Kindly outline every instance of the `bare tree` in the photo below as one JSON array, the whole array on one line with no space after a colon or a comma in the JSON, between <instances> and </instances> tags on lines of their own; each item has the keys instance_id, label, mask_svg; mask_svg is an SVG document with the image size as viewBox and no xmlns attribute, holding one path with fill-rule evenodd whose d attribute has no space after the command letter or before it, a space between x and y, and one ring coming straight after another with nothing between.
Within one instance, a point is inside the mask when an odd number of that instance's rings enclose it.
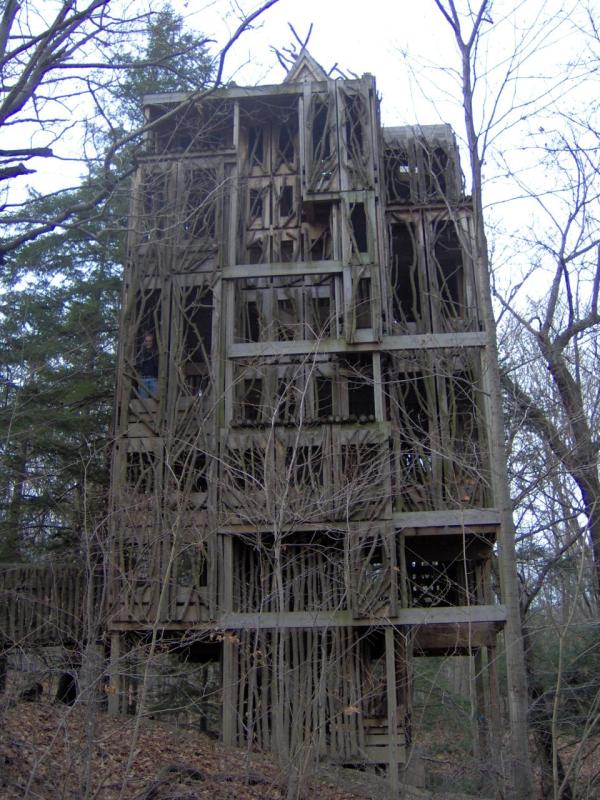
<instances>
[{"instance_id":1,"label":"bare tree","mask_svg":"<svg viewBox=\"0 0 600 800\"><path fill-rule=\"evenodd\" d=\"M122 54L128 53L128 42L139 34L153 14L131 5L125 13L110 0L91 0L79 9L71 0L58 0L43 5L9 0L4 7L0 24L0 61L3 95L0 105L0 130L7 141L0 153L0 181L4 182L3 223L9 231L0 248L4 254L68 222L76 215L89 211L109 197L119 183L131 173L131 160L119 165L118 153L128 144L142 142L144 133L160 124L156 118L134 130L122 131L111 119L111 110L105 103L106 88L124 72L156 66L177 72L177 63L186 53L175 52L159 61L134 62ZM88 197L73 201L67 192L56 191L56 210L40 214L39 195L26 199L19 179L36 171L41 159L68 163L81 157L73 157L69 143L77 139L77 150L98 159L98 167L103 180ZM214 86L221 84L227 53L244 31L278 0L268 0L240 18L239 26L216 54ZM108 148L99 156L94 137L100 124L108 140ZM186 94L181 103L186 103L210 90L199 86ZM209 41L200 37L191 46L204 47Z\"/></svg>"},{"instance_id":2,"label":"bare tree","mask_svg":"<svg viewBox=\"0 0 600 800\"><path fill-rule=\"evenodd\" d=\"M542 153L546 169L554 178L554 190L550 197L536 195L534 199L543 213L535 229L530 232L532 274L507 295L498 290L497 296L504 309L517 322L520 343L512 358L507 358L503 380L510 406L526 428L542 441L577 488L581 501L579 506L573 504L571 513L585 515L596 575L596 590L600 579L600 482L598 474L599 439L598 430L598 384L594 369L595 333L600 322L598 299L600 288L600 242L597 232L598 177L596 151L583 146L573 129L571 133L559 134ZM547 292L541 293L532 286L533 298L523 298L532 278L541 270L552 273Z\"/></svg>"},{"instance_id":3,"label":"bare tree","mask_svg":"<svg viewBox=\"0 0 600 800\"><path fill-rule=\"evenodd\" d=\"M530 510L534 508L538 523L531 547L541 543L541 531L567 528L559 544L547 549L545 563L528 585L529 596L519 598L514 581L516 570L510 497L505 490L505 519L510 540L504 543L504 563L510 566L503 578L503 596L509 598L514 628L508 627L507 647L517 655L508 678L515 691L515 717L522 756L527 746L525 681L520 642L519 605L529 607L561 556L577 543L582 531L575 518L583 510L594 553L598 478L597 474L596 395L593 381L581 380L586 371L585 340L598 321L597 310L598 275L595 257L598 242L594 217L596 161L590 149L580 146L591 123L580 126L578 141L553 141L544 158L558 166L551 188L535 192L520 175L519 162L501 154L501 145L508 133L537 118L546 122L559 98L577 89L589 68L584 35L579 39L581 50L552 75L536 81L535 55L550 41L563 41L575 27L574 8L564 8L550 18L523 3L520 10L533 12L532 24L521 28L509 48L496 58L492 42L497 27L514 24L517 18L492 2L465 4L436 0L436 5L453 33L461 64L456 73L464 116L476 228L475 259L485 288L491 275L485 226L483 164L496 161L515 187L513 197L526 195L539 205L542 220L537 233L520 236L518 247L530 257L524 282L496 294L503 306L503 314L514 317L502 373L495 362L490 368L497 465L504 462L501 393L506 390L513 424L525 428L544 441L537 458L526 463L525 449L515 460L515 499L526 528L536 529ZM553 491L551 508L541 499L550 475L559 467L580 490L582 503L561 505L566 493ZM531 288L536 301L522 302L522 296L550 258L554 261L548 294ZM528 792L527 762L516 754L518 791ZM493 331L492 296L486 292L486 330ZM552 138L538 122L539 136L547 141ZM512 266L519 259L514 251L506 263ZM568 786L561 776L553 790L562 782L566 797ZM506 474L499 475L503 488L507 488ZM516 433L519 444L532 445ZM538 476L533 476L532 463L538 464ZM525 69L534 80L524 82ZM532 480L520 482L519 474ZM540 518L543 505L548 515ZM533 356L532 344L539 355Z\"/></svg>"}]
</instances>

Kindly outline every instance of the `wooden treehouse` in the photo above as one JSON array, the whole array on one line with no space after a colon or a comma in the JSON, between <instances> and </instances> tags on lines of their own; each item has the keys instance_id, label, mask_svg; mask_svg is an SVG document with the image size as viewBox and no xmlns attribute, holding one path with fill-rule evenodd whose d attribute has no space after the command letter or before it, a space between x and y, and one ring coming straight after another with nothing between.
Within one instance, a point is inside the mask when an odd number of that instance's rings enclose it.
<instances>
[{"instance_id":1,"label":"wooden treehouse","mask_svg":"<svg viewBox=\"0 0 600 800\"><path fill-rule=\"evenodd\" d=\"M480 317L480 290L471 257L472 223L453 133L447 125L381 129L374 77L332 80L304 50L281 85L221 89L196 102L172 93L145 97L146 120L171 113L152 130L134 182L122 317L112 489L109 623L114 711L124 709L129 691L119 665L134 644L158 633L162 642L194 641L198 658L219 659L222 679L222 736L227 744L254 745L294 759L301 753L350 765L385 765L397 786L411 744L411 658L445 654L471 654L479 663L477 693L481 714L495 722L495 642L506 612L492 600L489 564L500 522L489 475L485 340Z\"/></svg>"}]
</instances>

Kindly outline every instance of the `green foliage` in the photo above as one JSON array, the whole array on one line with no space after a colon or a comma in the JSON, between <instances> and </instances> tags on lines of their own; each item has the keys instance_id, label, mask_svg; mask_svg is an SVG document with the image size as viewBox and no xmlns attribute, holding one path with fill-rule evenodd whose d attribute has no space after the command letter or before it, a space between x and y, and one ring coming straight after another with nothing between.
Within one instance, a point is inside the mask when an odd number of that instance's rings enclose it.
<instances>
[{"instance_id":1,"label":"green foliage","mask_svg":"<svg viewBox=\"0 0 600 800\"><path fill-rule=\"evenodd\" d=\"M0 540L0 560L22 560L53 550L76 552L100 531L105 520L109 470L109 430L113 401L120 288L127 225L128 187L122 184L103 205L69 217L69 227L57 227L13 253L2 267L0 290ZM123 58L133 66L112 90L112 113L115 126L129 131L140 125L142 95L149 92L192 89L210 78L210 62L202 40L184 29L182 19L167 5L151 17L146 37L136 50ZM91 164L88 177L77 190L32 198L20 227L26 228L34 220L54 219L64 208L84 208L100 191L106 176ZM134 159L131 148L120 159Z\"/></svg>"},{"instance_id":2,"label":"green foliage","mask_svg":"<svg viewBox=\"0 0 600 800\"><path fill-rule=\"evenodd\" d=\"M568 624L562 632L555 624L543 626L533 637L535 681L538 697L534 699L534 706L543 702L547 710L558 704L558 719L561 732L579 736L589 722L591 713L597 716L600 709L600 629L598 624L589 623ZM532 716L536 717L536 708Z\"/></svg>"},{"instance_id":3,"label":"green foliage","mask_svg":"<svg viewBox=\"0 0 600 800\"><path fill-rule=\"evenodd\" d=\"M14 289L3 294L0 306L0 357L4 392L0 412L0 423L5 434L1 451L4 484L0 502L0 554L5 559L15 560L49 548L76 547L87 525L103 510L107 479L107 432L111 414L114 379L114 340L119 291L119 279L113 264L109 262L102 270L99 264L86 275L56 284L46 279L24 289Z\"/></svg>"},{"instance_id":4,"label":"green foliage","mask_svg":"<svg viewBox=\"0 0 600 800\"><path fill-rule=\"evenodd\" d=\"M132 68L125 73L118 90L118 110L120 118L128 123L142 124L143 120L141 112L141 99L145 94L175 91L191 91L205 86L210 80L212 73L212 60L206 52L207 40L184 30L183 19L174 12L168 4L156 14L149 26L146 44L139 53L125 56L125 61L130 63Z\"/></svg>"}]
</instances>

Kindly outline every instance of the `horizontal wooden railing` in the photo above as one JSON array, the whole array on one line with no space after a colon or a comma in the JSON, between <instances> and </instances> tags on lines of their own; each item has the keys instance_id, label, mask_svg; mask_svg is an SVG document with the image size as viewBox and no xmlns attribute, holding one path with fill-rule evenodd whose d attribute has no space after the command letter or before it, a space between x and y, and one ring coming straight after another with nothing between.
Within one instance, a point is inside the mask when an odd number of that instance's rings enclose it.
<instances>
[{"instance_id":1,"label":"horizontal wooden railing","mask_svg":"<svg viewBox=\"0 0 600 800\"><path fill-rule=\"evenodd\" d=\"M83 633L86 592L91 588L90 583L84 580L84 572L82 564L45 562L39 565L23 564L0 564L0 641L26 646L34 644L57 644L81 641Z\"/></svg>"}]
</instances>

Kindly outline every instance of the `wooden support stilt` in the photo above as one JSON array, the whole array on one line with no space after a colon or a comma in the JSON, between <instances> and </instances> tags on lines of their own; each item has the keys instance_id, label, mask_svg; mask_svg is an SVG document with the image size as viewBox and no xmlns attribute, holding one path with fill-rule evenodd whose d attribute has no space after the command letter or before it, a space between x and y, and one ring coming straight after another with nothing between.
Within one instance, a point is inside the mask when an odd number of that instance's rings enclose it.
<instances>
[{"instance_id":1,"label":"wooden support stilt","mask_svg":"<svg viewBox=\"0 0 600 800\"><path fill-rule=\"evenodd\" d=\"M485 669L483 656L481 647L475 651L473 658L474 662L475 706L476 722L476 728L479 747L479 756L481 763L488 760L490 752L489 745L489 723L487 713L485 691Z\"/></svg>"},{"instance_id":2,"label":"wooden support stilt","mask_svg":"<svg viewBox=\"0 0 600 800\"><path fill-rule=\"evenodd\" d=\"M112 633L110 639L109 679L108 696L108 713L117 716L121 712L122 708L123 677L121 670L122 644L123 636L118 633Z\"/></svg>"},{"instance_id":3,"label":"wooden support stilt","mask_svg":"<svg viewBox=\"0 0 600 800\"><path fill-rule=\"evenodd\" d=\"M500 692L497 665L497 651L495 645L486 647L486 685L488 705L489 735L491 762L495 773L499 782L502 775L502 766L500 758L500 745L501 733L503 729L500 705Z\"/></svg>"},{"instance_id":4,"label":"wooden support stilt","mask_svg":"<svg viewBox=\"0 0 600 800\"><path fill-rule=\"evenodd\" d=\"M398 733L396 675L396 667L394 633L394 629L388 625L385 632L386 683L387 697L388 739L389 743L388 748L389 757L388 768L388 776L393 796L397 795L399 787L399 755L397 739Z\"/></svg>"},{"instance_id":5,"label":"wooden support stilt","mask_svg":"<svg viewBox=\"0 0 600 800\"><path fill-rule=\"evenodd\" d=\"M234 660L236 656L234 644L231 640L224 640L223 645L222 656L223 660L222 671L222 696L223 700L222 711L222 720L223 742L227 745L232 747L235 743L235 728L237 689L234 678Z\"/></svg>"}]
</instances>

